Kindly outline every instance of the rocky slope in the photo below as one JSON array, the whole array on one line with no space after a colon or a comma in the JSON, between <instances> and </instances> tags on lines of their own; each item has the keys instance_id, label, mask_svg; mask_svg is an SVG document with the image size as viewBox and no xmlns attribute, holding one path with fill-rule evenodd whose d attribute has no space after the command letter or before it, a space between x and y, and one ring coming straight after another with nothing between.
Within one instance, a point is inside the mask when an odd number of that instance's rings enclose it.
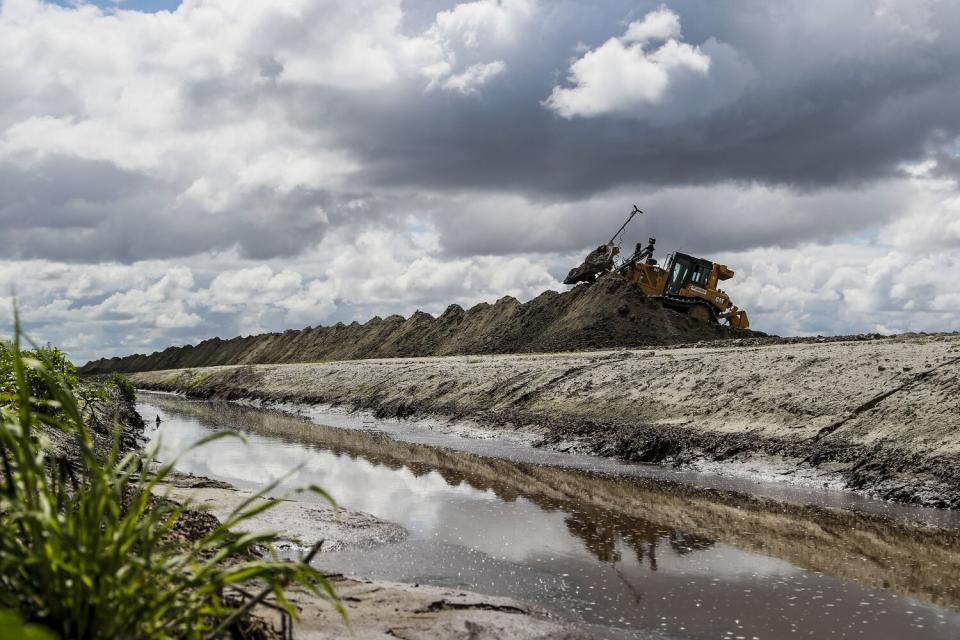
<instances>
[{"instance_id":1,"label":"rocky slope","mask_svg":"<svg viewBox=\"0 0 960 640\"><path fill-rule=\"evenodd\" d=\"M452 304L439 318L419 311L407 319L396 315L348 325L341 324L224 340L217 337L192 346L171 347L161 352L93 361L80 368L84 375L117 371L128 372L218 365L311 362L335 360L475 354L559 352L606 348L674 344L763 334L742 331L698 321L662 307L658 302L644 296L639 288L612 274L590 286L582 285L563 293L548 291L523 305L510 296L491 304L480 304L468 310Z\"/></svg>"}]
</instances>

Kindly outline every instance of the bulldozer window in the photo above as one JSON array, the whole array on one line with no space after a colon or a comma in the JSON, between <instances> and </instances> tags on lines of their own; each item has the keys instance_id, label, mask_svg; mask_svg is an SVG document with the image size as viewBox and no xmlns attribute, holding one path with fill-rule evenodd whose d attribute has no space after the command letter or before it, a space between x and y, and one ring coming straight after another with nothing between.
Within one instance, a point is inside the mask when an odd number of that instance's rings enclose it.
<instances>
[{"instance_id":1,"label":"bulldozer window","mask_svg":"<svg viewBox=\"0 0 960 640\"><path fill-rule=\"evenodd\" d=\"M690 280L693 283L702 287L706 286L710 271L711 270L701 265L693 274Z\"/></svg>"},{"instance_id":2,"label":"bulldozer window","mask_svg":"<svg viewBox=\"0 0 960 640\"><path fill-rule=\"evenodd\" d=\"M668 292L675 293L682 287L685 282L690 269L687 264L680 260L675 260L668 284L667 289Z\"/></svg>"}]
</instances>

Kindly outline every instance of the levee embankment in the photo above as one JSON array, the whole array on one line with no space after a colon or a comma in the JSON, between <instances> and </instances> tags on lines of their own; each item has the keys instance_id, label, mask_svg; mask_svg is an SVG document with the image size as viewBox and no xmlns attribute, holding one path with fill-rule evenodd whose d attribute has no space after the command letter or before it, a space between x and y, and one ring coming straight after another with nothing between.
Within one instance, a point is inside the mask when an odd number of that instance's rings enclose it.
<instances>
[{"instance_id":1,"label":"levee embankment","mask_svg":"<svg viewBox=\"0 0 960 640\"><path fill-rule=\"evenodd\" d=\"M696 320L663 307L658 301L645 296L640 288L612 274L589 286L583 285L562 293L548 290L526 304L507 296L492 304L483 303L466 310L453 304L437 317L418 311L408 318L397 315L372 319L365 323L339 324L227 339L213 338L194 345L175 346L149 355L138 354L89 362L80 369L83 374L129 372L215 365L312 362L330 360L509 353L567 352L579 350L677 344L702 340L718 340L766 335Z\"/></svg>"},{"instance_id":2,"label":"levee embankment","mask_svg":"<svg viewBox=\"0 0 960 640\"><path fill-rule=\"evenodd\" d=\"M139 387L180 392L199 397L330 404L370 410L382 417L437 416L536 434L542 446L648 462L690 463L699 460L743 461L774 457L795 469L810 468L840 474L850 488L867 490L888 499L939 507L960 508L960 335L909 335L882 339L842 341L734 341L677 348L546 355L505 355L353 361L307 364L226 366L145 372L131 376Z\"/></svg>"}]
</instances>

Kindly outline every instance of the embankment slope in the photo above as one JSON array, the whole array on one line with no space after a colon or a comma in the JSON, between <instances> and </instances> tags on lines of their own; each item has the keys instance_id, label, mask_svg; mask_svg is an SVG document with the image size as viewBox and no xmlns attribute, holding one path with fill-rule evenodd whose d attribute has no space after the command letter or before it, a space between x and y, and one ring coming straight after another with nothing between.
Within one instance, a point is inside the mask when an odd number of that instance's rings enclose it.
<instances>
[{"instance_id":1,"label":"embankment slope","mask_svg":"<svg viewBox=\"0 0 960 640\"><path fill-rule=\"evenodd\" d=\"M491 304L479 304L466 311L453 304L438 318L419 311L406 319L399 315L373 319L364 324L336 325L222 340L217 337L197 344L169 348L161 352L93 361L81 368L81 374L95 374L237 364L294 363L357 359L504 353L536 353L673 344L762 334L697 321L662 307L658 302L644 296L639 288L612 274L590 286L582 285L563 293L548 291L523 305L510 296Z\"/></svg>"},{"instance_id":2,"label":"embankment slope","mask_svg":"<svg viewBox=\"0 0 960 640\"><path fill-rule=\"evenodd\" d=\"M541 355L508 355L370 360L307 364L231 366L137 373L131 377L140 387L183 392L200 397L239 398L333 404L371 410L382 416L440 416L538 433L542 445L648 462L745 459L754 456L782 456L797 464L841 473L850 487L871 490L886 498L932 506L960 508L960 335L919 335L860 341L800 342L736 341L668 349Z\"/></svg>"}]
</instances>

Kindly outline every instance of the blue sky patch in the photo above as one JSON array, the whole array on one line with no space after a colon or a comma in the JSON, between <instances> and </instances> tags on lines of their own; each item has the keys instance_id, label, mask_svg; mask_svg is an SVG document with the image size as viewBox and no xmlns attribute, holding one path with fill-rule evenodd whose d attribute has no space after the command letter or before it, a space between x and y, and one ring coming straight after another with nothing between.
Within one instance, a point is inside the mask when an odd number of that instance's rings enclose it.
<instances>
[{"instance_id":1,"label":"blue sky patch","mask_svg":"<svg viewBox=\"0 0 960 640\"><path fill-rule=\"evenodd\" d=\"M91 0L87 2L79 3L73 0L47 0L53 4L69 7L75 6L78 4L90 4L95 5L104 9L118 9L133 10L147 12L155 12L167 10L173 11L181 4L180 0L127 0L119 2L111 0Z\"/></svg>"}]
</instances>

